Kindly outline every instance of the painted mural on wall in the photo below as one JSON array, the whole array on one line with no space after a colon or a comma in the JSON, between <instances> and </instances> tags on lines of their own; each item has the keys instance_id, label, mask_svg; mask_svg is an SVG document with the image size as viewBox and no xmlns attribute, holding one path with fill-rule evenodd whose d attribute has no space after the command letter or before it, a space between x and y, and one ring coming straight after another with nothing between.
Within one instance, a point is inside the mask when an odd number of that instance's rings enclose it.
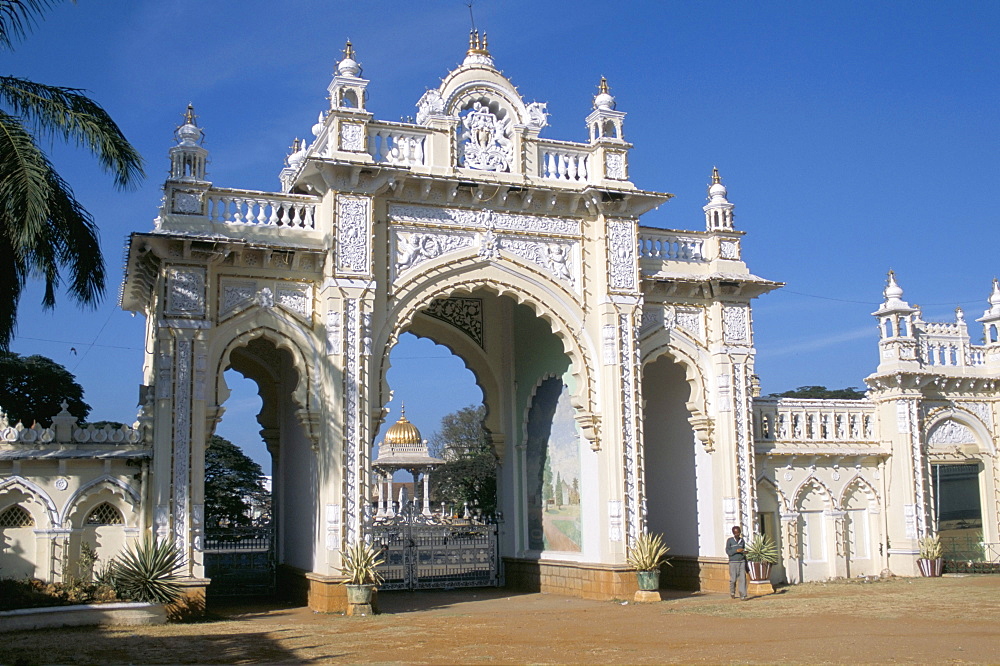
<instances>
[{"instance_id":1,"label":"painted mural on wall","mask_svg":"<svg viewBox=\"0 0 1000 666\"><path fill-rule=\"evenodd\" d=\"M527 430L528 515L529 547L533 550L580 552L582 548L580 501L580 482L581 472L580 437L573 415L568 387L558 378L553 377L542 381L534 396L528 417Z\"/></svg>"}]
</instances>

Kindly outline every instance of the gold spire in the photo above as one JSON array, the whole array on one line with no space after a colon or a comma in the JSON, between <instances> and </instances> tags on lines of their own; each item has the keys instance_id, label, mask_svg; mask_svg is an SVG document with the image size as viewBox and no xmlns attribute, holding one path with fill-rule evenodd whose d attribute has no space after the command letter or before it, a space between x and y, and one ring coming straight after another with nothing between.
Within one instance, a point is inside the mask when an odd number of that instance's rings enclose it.
<instances>
[{"instance_id":1,"label":"gold spire","mask_svg":"<svg viewBox=\"0 0 1000 666\"><path fill-rule=\"evenodd\" d=\"M351 42L348 38L345 47L343 51L344 58L354 60L355 58L355 53Z\"/></svg>"},{"instance_id":2,"label":"gold spire","mask_svg":"<svg viewBox=\"0 0 1000 666\"><path fill-rule=\"evenodd\" d=\"M602 76L600 81L599 88L599 94L609 94L609 88L606 77Z\"/></svg>"},{"instance_id":3,"label":"gold spire","mask_svg":"<svg viewBox=\"0 0 1000 666\"><path fill-rule=\"evenodd\" d=\"M197 117L194 113L194 108L192 103L188 103L186 111L184 115L185 124L196 125L196 119Z\"/></svg>"},{"instance_id":4,"label":"gold spire","mask_svg":"<svg viewBox=\"0 0 1000 666\"><path fill-rule=\"evenodd\" d=\"M487 36L485 31L483 32L481 38L478 29L470 29L469 47L467 55L476 54L489 56Z\"/></svg>"},{"instance_id":5,"label":"gold spire","mask_svg":"<svg viewBox=\"0 0 1000 666\"><path fill-rule=\"evenodd\" d=\"M721 177L717 168L717 167L713 166L712 179L712 184L721 184Z\"/></svg>"}]
</instances>

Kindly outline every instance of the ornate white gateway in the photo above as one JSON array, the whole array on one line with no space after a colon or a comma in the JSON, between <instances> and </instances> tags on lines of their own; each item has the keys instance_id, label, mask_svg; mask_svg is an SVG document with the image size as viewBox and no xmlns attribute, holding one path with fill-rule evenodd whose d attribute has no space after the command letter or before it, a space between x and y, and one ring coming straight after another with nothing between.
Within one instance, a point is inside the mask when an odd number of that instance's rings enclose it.
<instances>
[{"instance_id":1,"label":"ornate white gateway","mask_svg":"<svg viewBox=\"0 0 1000 666\"><path fill-rule=\"evenodd\" d=\"M508 584L550 588L556 573L574 593L596 597L619 596L633 584L624 564L627 545L647 528L668 532L673 551L699 569L717 564L728 526L753 520L751 397L753 354L749 301L780 285L751 275L739 257L742 234L732 227L732 207L716 173L703 232L677 232L638 226L638 217L672 196L638 189L630 182L623 117L603 80L588 122L590 141L577 143L540 138L546 123L545 104L527 104L495 66L484 42L475 33L465 61L419 101L416 124L377 122L367 110L367 83L349 45L330 85L330 108L322 110L309 144L296 143L281 174L282 192L269 193L217 187L207 180L200 130L190 109L171 154L173 167L155 229L131 237L122 306L148 316L146 382L156 389L149 411L155 450L146 500L155 532L173 537L185 547L191 580L203 578L203 451L229 396L222 372L230 367L257 381L264 404L259 421L274 460L274 506L279 576L307 581L314 609L337 609L340 554L346 544L366 538L366 510L372 503L371 449L389 398L386 376L388 354L402 332L411 331L446 345L463 358L484 391L489 431L500 463L501 549ZM691 478L676 487L673 470L689 461Z\"/></svg>"}]
</instances>

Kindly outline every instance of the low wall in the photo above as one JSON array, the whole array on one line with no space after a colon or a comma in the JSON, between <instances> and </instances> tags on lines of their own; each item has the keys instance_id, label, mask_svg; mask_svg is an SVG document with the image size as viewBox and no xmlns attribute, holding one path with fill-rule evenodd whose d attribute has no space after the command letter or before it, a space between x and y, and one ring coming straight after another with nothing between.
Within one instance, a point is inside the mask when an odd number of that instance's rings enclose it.
<instances>
[{"instance_id":1,"label":"low wall","mask_svg":"<svg viewBox=\"0 0 1000 666\"><path fill-rule=\"evenodd\" d=\"M679 557L670 557L670 566L662 566L661 581L661 588L666 588L707 592L728 593L728 583L729 577L728 562L727 558L701 557Z\"/></svg>"},{"instance_id":2,"label":"low wall","mask_svg":"<svg viewBox=\"0 0 1000 666\"><path fill-rule=\"evenodd\" d=\"M161 604L139 603L115 603L22 609L0 612L0 632L6 632L76 626L113 625L127 626L165 624L167 620L167 609Z\"/></svg>"},{"instance_id":3,"label":"low wall","mask_svg":"<svg viewBox=\"0 0 1000 666\"><path fill-rule=\"evenodd\" d=\"M504 558L506 587L523 592L540 592L560 594L598 600L633 599L638 588L636 573L631 567L563 561Z\"/></svg>"}]
</instances>

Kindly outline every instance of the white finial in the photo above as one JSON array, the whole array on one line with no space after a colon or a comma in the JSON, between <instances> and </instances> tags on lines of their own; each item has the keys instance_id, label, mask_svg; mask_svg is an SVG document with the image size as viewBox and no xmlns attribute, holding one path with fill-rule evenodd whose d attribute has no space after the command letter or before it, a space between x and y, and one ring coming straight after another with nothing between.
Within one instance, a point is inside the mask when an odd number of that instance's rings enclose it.
<instances>
[{"instance_id":1,"label":"white finial","mask_svg":"<svg viewBox=\"0 0 1000 666\"><path fill-rule=\"evenodd\" d=\"M964 322L964 310L960 307L956 307L955 312L956 319L956 323L960 323Z\"/></svg>"},{"instance_id":2,"label":"white finial","mask_svg":"<svg viewBox=\"0 0 1000 666\"><path fill-rule=\"evenodd\" d=\"M717 167L713 167L712 182L708 191L712 203L720 203L727 202L727 189L722 183L720 174Z\"/></svg>"},{"instance_id":3,"label":"white finial","mask_svg":"<svg viewBox=\"0 0 1000 666\"><path fill-rule=\"evenodd\" d=\"M195 146L199 144L203 136L203 131L197 126L196 121L197 117L194 113L194 109L193 105L189 103L184 114L184 124L177 128L176 133L179 145L186 146Z\"/></svg>"},{"instance_id":4,"label":"white finial","mask_svg":"<svg viewBox=\"0 0 1000 666\"><path fill-rule=\"evenodd\" d=\"M895 280L895 274L893 270L888 271L887 284L883 292L884 297L887 299L887 302L900 301L904 293L902 289Z\"/></svg>"},{"instance_id":5,"label":"white finial","mask_svg":"<svg viewBox=\"0 0 1000 666\"><path fill-rule=\"evenodd\" d=\"M351 41L348 39L343 53L344 57L339 63L337 69L338 75L348 77L356 77L360 76L362 70L358 62L354 59L355 53Z\"/></svg>"},{"instance_id":6,"label":"white finial","mask_svg":"<svg viewBox=\"0 0 1000 666\"><path fill-rule=\"evenodd\" d=\"M614 110L616 105L615 98L610 94L610 90L606 78L602 76L600 81L598 94L594 97L593 105L595 109L604 110Z\"/></svg>"},{"instance_id":7,"label":"white finial","mask_svg":"<svg viewBox=\"0 0 1000 666\"><path fill-rule=\"evenodd\" d=\"M990 304L995 307L1000 307L1000 280L994 277L993 284L993 289L991 295L989 299Z\"/></svg>"},{"instance_id":8,"label":"white finial","mask_svg":"<svg viewBox=\"0 0 1000 666\"><path fill-rule=\"evenodd\" d=\"M325 113L322 111L320 111L318 117L317 123L313 125L311 130L314 136L318 137L322 132L324 128L325 124Z\"/></svg>"}]
</instances>

